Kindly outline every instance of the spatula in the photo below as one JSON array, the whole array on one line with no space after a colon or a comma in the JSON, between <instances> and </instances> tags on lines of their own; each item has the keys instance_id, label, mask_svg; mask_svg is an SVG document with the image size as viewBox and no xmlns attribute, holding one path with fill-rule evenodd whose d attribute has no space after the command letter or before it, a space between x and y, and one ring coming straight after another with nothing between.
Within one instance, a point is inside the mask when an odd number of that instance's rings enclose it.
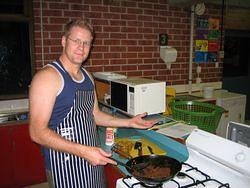
<instances>
[{"instance_id":1,"label":"spatula","mask_svg":"<svg viewBox=\"0 0 250 188\"><path fill-rule=\"evenodd\" d=\"M154 154L153 149L149 146L147 146L147 147L151 154Z\"/></svg>"},{"instance_id":2,"label":"spatula","mask_svg":"<svg viewBox=\"0 0 250 188\"><path fill-rule=\"evenodd\" d=\"M142 154L142 143L138 141L137 140L134 146L134 149L138 149L138 156L141 156Z\"/></svg>"}]
</instances>

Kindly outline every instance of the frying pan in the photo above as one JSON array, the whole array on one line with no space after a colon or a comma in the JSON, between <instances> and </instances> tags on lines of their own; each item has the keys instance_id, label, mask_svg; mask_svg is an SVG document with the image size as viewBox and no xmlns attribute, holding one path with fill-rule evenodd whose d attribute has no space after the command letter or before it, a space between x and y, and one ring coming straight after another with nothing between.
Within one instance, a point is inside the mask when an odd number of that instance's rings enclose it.
<instances>
[{"instance_id":1,"label":"frying pan","mask_svg":"<svg viewBox=\"0 0 250 188\"><path fill-rule=\"evenodd\" d=\"M129 166L133 168L127 168L126 166L127 171L138 180L146 184L153 185L157 185L162 183L171 179L180 171L182 166L180 162L173 158L163 155L157 155L154 154L150 155L145 155L136 157L129 160L125 165ZM135 171L132 169L138 165L142 166L143 164L144 168L142 172Z\"/></svg>"},{"instance_id":2,"label":"frying pan","mask_svg":"<svg viewBox=\"0 0 250 188\"><path fill-rule=\"evenodd\" d=\"M181 169L182 165L179 161L173 158L163 155L157 155L154 154L150 155L144 155L133 158L127 158L129 159L127 162L125 167L128 172L134 177L141 182L145 184L152 185L158 185L173 178ZM117 149L113 149L113 151L121 155L121 151L116 148ZM135 169L141 169L140 171L136 170L132 170ZM140 168L143 166L143 169Z\"/></svg>"}]
</instances>

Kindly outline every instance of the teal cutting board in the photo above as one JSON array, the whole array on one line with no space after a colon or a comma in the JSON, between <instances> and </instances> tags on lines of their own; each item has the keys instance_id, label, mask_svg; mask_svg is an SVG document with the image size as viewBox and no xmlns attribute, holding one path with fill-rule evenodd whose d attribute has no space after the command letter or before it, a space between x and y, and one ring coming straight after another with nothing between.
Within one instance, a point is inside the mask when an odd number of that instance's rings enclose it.
<instances>
[{"instance_id":1,"label":"teal cutting board","mask_svg":"<svg viewBox=\"0 0 250 188\"><path fill-rule=\"evenodd\" d=\"M152 130L131 129L125 128L118 128L116 134L116 138L126 138L133 137L137 136L142 137L152 142L162 149L166 151L167 155L168 156L176 159L181 162L185 162L188 159L189 155L188 151L185 145L163 135ZM99 127L98 130L100 140L100 144L103 149L110 152L111 151L111 147L105 145L105 131L106 129L102 127ZM114 152L112 157L113 157L125 163L129 160L121 158L115 153ZM119 165L118 164L118 168L125 174L130 175L125 168Z\"/></svg>"}]
</instances>

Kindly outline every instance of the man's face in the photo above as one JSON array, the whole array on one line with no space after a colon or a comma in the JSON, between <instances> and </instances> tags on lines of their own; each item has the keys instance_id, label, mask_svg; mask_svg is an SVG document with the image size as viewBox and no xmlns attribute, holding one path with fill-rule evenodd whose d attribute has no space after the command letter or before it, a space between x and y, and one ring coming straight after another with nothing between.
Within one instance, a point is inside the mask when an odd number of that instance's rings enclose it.
<instances>
[{"instance_id":1,"label":"man's face","mask_svg":"<svg viewBox=\"0 0 250 188\"><path fill-rule=\"evenodd\" d=\"M87 30L80 27L73 27L68 37L63 36L62 40L63 52L71 63L76 64L82 64L83 60L84 62L88 56L91 46L92 42L92 38L91 33Z\"/></svg>"}]
</instances>

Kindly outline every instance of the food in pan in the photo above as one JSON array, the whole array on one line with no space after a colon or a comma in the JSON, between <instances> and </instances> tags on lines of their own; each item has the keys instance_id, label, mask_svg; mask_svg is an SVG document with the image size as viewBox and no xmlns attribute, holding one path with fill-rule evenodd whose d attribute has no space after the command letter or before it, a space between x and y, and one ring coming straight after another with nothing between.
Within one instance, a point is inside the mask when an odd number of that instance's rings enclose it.
<instances>
[{"instance_id":1,"label":"food in pan","mask_svg":"<svg viewBox=\"0 0 250 188\"><path fill-rule=\"evenodd\" d=\"M144 168L140 170L135 170L133 171L133 175L136 176L143 178L158 179L164 178L170 176L171 174L171 169L168 167L158 167L160 166L156 167L155 165L149 165Z\"/></svg>"}]
</instances>

